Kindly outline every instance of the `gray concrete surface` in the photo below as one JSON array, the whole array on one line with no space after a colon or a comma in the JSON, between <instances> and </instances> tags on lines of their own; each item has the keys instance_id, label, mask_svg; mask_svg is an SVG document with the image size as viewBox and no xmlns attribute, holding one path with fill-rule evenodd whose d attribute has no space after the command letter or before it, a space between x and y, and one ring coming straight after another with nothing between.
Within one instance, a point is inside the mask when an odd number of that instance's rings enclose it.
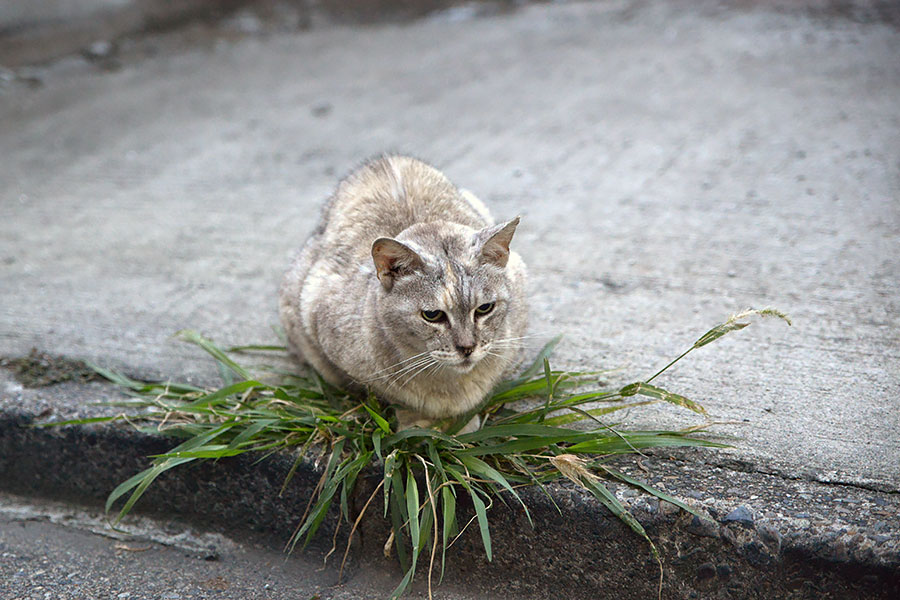
<instances>
[{"instance_id":1,"label":"gray concrete surface","mask_svg":"<svg viewBox=\"0 0 900 600\"><path fill-rule=\"evenodd\" d=\"M0 493L0 597L8 600L38 598L107 598L119 600L180 600L213 598L243 600L344 600L388 597L397 583L385 570L357 569L338 584L337 567L332 560L326 568L320 559L298 553L288 558L279 551L246 537L233 538L176 520L132 519L128 533L111 531L102 512L61 503ZM441 597L450 600L500 599L506 597L471 583L465 591L450 583L441 587ZM426 590L417 584L409 597L423 597Z\"/></svg>"},{"instance_id":2,"label":"gray concrete surface","mask_svg":"<svg viewBox=\"0 0 900 600\"><path fill-rule=\"evenodd\" d=\"M567 334L554 364L582 368L623 367L616 378L635 379L652 373L714 323L747 306L777 306L792 315L794 328L763 322L697 352L659 383L704 403L714 419L742 422L717 429L739 437L734 451L695 456L695 465L793 481L884 492L893 499L900 489L900 251L900 34L892 23L792 4L788 9L759 5L633 1L528 6L510 15L470 19L460 10L411 24L358 28L331 27L296 35L212 39L201 46L126 60L116 72L103 72L77 58L37 71L38 88L7 83L0 95L0 355L21 356L32 348L106 362L138 375L211 379L212 366L192 348L169 340L180 328L195 328L225 344L273 341L276 285L290 253L312 227L318 206L340 176L366 157L389 149L428 159L483 198L498 216L524 215L515 243L531 269L535 335ZM672 407L627 415L627 423L668 426L698 422ZM750 493L746 505L765 512L765 498ZM12 403L21 393L10 382L2 394Z\"/></svg>"},{"instance_id":3,"label":"gray concrete surface","mask_svg":"<svg viewBox=\"0 0 900 600\"><path fill-rule=\"evenodd\" d=\"M85 52L97 54L96 50L115 43L126 36L139 34L148 30L170 29L202 18L215 20L227 15L244 2L240 0L99 0L5 0L0 6L0 67L15 68L55 60L75 52ZM268 5L272 3L257 2Z\"/></svg>"},{"instance_id":4,"label":"gray concrete surface","mask_svg":"<svg viewBox=\"0 0 900 600\"><path fill-rule=\"evenodd\" d=\"M159 41L161 32L166 32L166 40L162 45L169 51L178 44L175 38L197 44L212 35L224 35L234 40L246 36L299 31L334 23L364 24L407 21L444 10L450 18L507 12L520 3L516 0L333 0L44 0L5 0L0 6L0 74L5 73L4 68L16 69L51 63L74 53L81 53L110 71L118 67L118 61L109 57L110 52L128 51L137 41L150 37Z\"/></svg>"},{"instance_id":5,"label":"gray concrete surface","mask_svg":"<svg viewBox=\"0 0 900 600\"><path fill-rule=\"evenodd\" d=\"M747 306L775 305L793 316L795 328L765 323L700 351L662 383L705 403L714 419L746 421L745 425L722 430L742 436L739 453L828 480L866 482L896 490L900 484L900 370L898 157L900 153L900 35L888 25L690 4L624 2L527 7L514 15L457 22L439 18L409 26L332 29L232 43L129 63L118 73L53 72L40 90L9 88L0 98L2 257L0 280L0 337L3 355L23 355L33 346L61 354L110 361L144 374L195 375L211 370L192 348L168 341L171 333L189 326L227 344L272 340L277 282L291 252L311 229L318 206L339 177L362 158L386 150L403 150L429 159L484 198L499 216L524 215L516 244L531 268L535 333L567 335L555 362L568 367L625 367L623 378L645 376L715 322ZM662 423L682 422L683 414L664 408L651 416Z\"/></svg>"}]
</instances>

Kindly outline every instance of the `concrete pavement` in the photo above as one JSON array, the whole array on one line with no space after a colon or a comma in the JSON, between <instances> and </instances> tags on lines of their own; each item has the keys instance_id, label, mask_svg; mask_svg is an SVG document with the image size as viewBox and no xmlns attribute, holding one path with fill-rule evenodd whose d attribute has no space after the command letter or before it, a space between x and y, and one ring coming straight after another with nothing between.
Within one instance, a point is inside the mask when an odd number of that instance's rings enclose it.
<instances>
[{"instance_id":1,"label":"concrete pavement","mask_svg":"<svg viewBox=\"0 0 900 600\"><path fill-rule=\"evenodd\" d=\"M42 90L11 89L0 98L3 263L0 326L4 355L22 355L35 346L65 355L112 361L149 375L197 375L209 369L191 348L167 341L179 328L195 328L226 344L271 340L277 282L290 254L312 227L317 208L339 177L366 156L393 149L421 155L482 196L498 216L525 215L516 242L531 270L535 332L568 336L555 361L569 367L625 367L626 377L644 377L717 321L747 306L775 305L793 316L795 329L766 324L706 348L664 382L706 404L716 419L747 420L741 452L853 481L871 481L896 490L900 484L898 285L900 280L898 186L900 38L890 26L710 7L685 10L679 4L604 3L527 7L513 16L362 29L340 28L269 39L252 38L126 65L119 73L50 77ZM682 418L667 408L652 418Z\"/></svg>"},{"instance_id":2,"label":"concrete pavement","mask_svg":"<svg viewBox=\"0 0 900 600\"><path fill-rule=\"evenodd\" d=\"M356 569L339 584L335 560L326 568L320 560L299 553L288 559L277 549L246 535L236 537L196 527L176 519L132 519L129 533L112 532L101 512L46 500L27 499L0 492L0 593L4 599L55 598L107 598L119 600L178 600L216 598L283 600L350 600L360 598L387 598L397 583L387 571L370 568ZM441 597L447 600L465 600L513 598L470 582L466 590L449 582L441 588ZM410 595L421 594L424 588L418 584Z\"/></svg>"},{"instance_id":3,"label":"concrete pavement","mask_svg":"<svg viewBox=\"0 0 900 600\"><path fill-rule=\"evenodd\" d=\"M212 367L194 349L168 340L179 328L195 328L225 344L272 341L277 282L291 252L312 228L318 205L340 176L366 157L389 149L410 152L432 162L484 199L498 217L524 216L515 244L530 267L535 334L567 334L554 365L581 368L623 367L622 379L647 377L714 323L747 306L777 306L794 318L794 328L763 322L699 351L659 383L705 404L715 420L742 422L717 429L739 437L734 451L696 454L694 465L810 484L880 491L889 502L900 490L900 205L900 34L889 22L856 20L828 10L706 3L625 1L526 6L510 15L469 19L459 10L411 24L358 28L332 27L299 34L217 39L196 47L126 61L112 74L72 59L47 68L39 89L7 84L0 98L0 355L23 356L33 347L67 356L103 361L142 376L211 379ZM627 416L631 424L671 427L698 422L669 406ZM765 513L767 500L747 497L742 503ZM15 404L22 394L8 387L5 404Z\"/></svg>"}]
</instances>

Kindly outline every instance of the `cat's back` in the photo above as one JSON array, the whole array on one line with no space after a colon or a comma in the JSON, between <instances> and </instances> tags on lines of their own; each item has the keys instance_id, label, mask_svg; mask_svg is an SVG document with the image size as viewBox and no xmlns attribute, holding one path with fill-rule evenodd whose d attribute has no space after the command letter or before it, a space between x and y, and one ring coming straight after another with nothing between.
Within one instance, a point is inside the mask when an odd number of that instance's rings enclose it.
<instances>
[{"instance_id":1,"label":"cat's back","mask_svg":"<svg viewBox=\"0 0 900 600\"><path fill-rule=\"evenodd\" d=\"M380 237L396 237L400 232L417 223L448 221L479 229L493 223L485 206L470 194L461 191L439 170L419 160L404 156L385 156L366 163L340 182L324 213L319 243L340 254L350 253L354 258L369 259L372 242Z\"/></svg>"}]
</instances>

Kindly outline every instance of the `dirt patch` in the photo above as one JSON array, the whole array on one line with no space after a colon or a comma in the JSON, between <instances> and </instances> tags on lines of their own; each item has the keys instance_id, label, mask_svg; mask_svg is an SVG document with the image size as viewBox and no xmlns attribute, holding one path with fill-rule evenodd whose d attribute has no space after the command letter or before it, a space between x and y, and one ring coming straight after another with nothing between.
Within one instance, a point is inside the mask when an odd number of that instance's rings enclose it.
<instances>
[{"instance_id":1,"label":"dirt patch","mask_svg":"<svg viewBox=\"0 0 900 600\"><path fill-rule=\"evenodd\" d=\"M26 357L0 359L0 365L12 371L17 381L26 387L32 388L43 387L69 381L85 382L102 379L86 362L50 355L33 348Z\"/></svg>"}]
</instances>

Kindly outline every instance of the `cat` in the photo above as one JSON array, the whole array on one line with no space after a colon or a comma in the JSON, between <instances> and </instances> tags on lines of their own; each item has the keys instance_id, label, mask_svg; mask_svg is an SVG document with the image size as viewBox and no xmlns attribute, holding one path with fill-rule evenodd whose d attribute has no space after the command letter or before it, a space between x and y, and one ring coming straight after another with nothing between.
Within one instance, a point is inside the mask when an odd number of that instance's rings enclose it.
<instances>
[{"instance_id":1,"label":"cat","mask_svg":"<svg viewBox=\"0 0 900 600\"><path fill-rule=\"evenodd\" d=\"M323 209L321 221L286 272L279 291L279 310L291 351L316 369L327 382L344 389L371 390L382 400L396 405L400 428L433 426L440 420L463 414L477 407L518 360L527 324L526 267L519 255L508 248L520 218L496 225L484 204L468 191L458 189L438 169L407 156L388 155L369 161L341 181ZM476 416L461 432L473 431L480 425Z\"/></svg>"}]
</instances>

